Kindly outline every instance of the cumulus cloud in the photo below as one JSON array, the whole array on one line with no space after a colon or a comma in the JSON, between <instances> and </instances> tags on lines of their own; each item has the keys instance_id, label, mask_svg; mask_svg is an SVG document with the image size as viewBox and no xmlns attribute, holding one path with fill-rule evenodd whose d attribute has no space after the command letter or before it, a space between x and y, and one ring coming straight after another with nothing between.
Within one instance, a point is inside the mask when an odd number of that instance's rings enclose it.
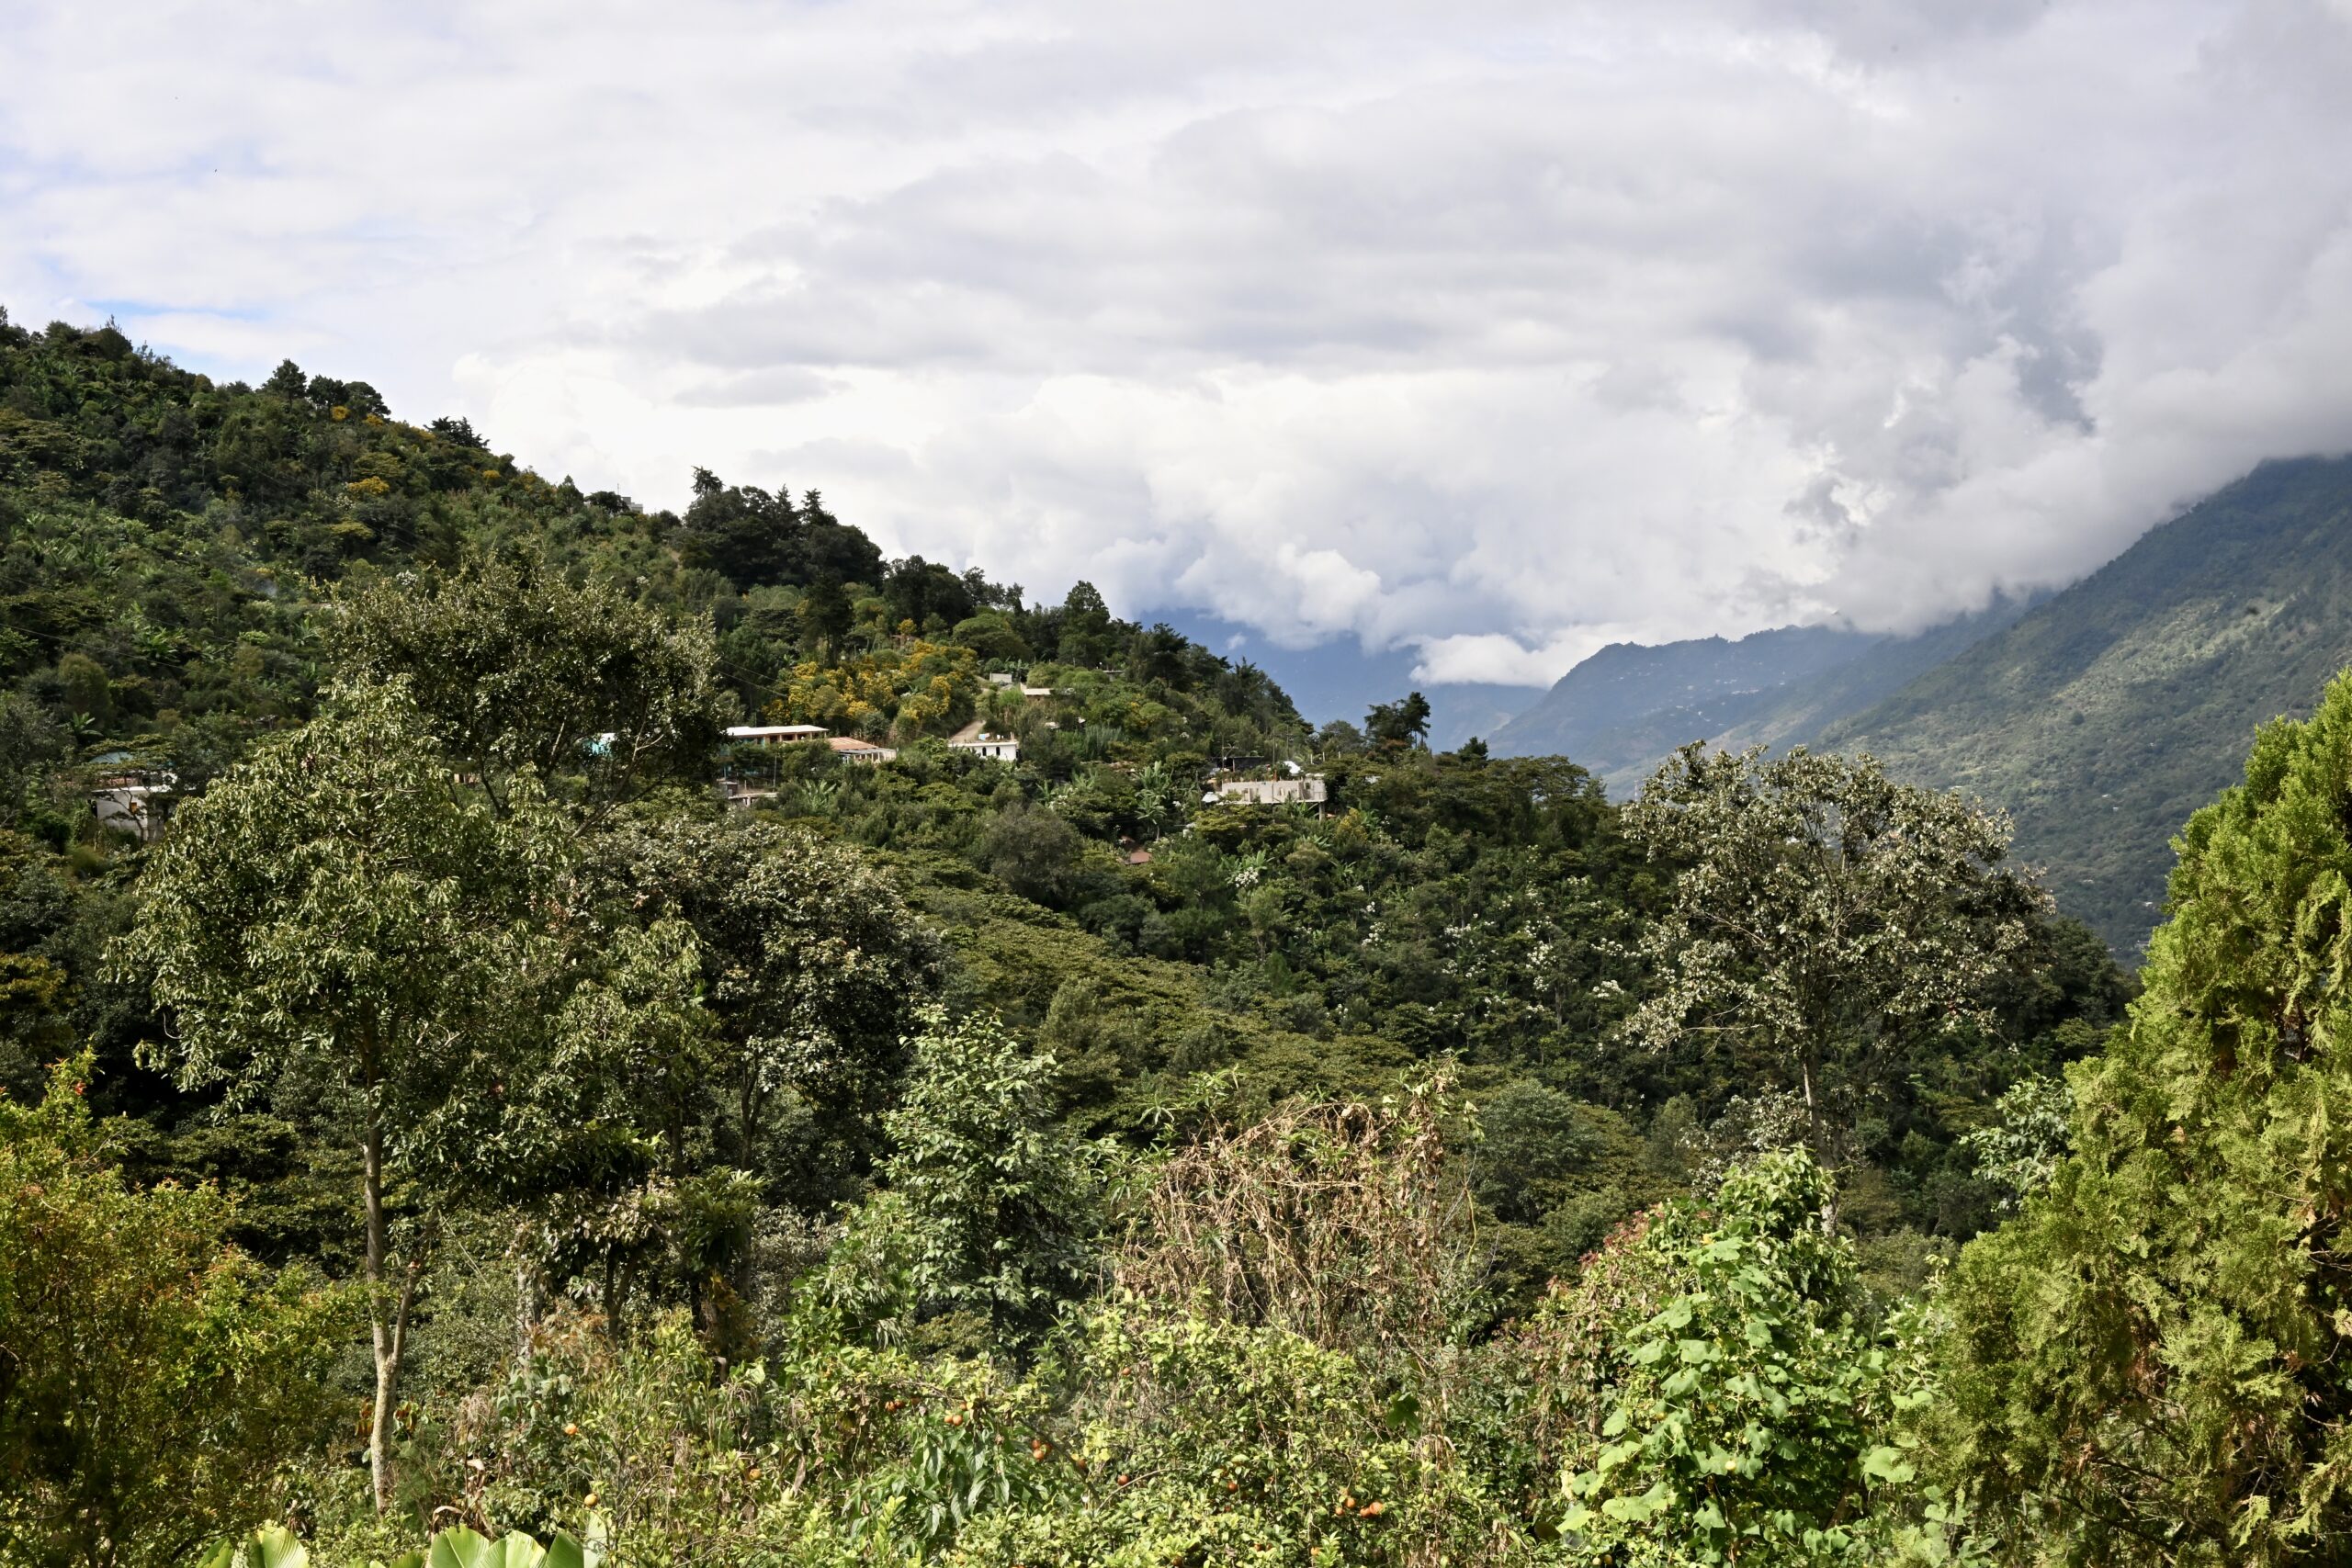
<instances>
[{"instance_id":1,"label":"cumulus cloud","mask_svg":"<svg viewBox=\"0 0 2352 1568\"><path fill-rule=\"evenodd\" d=\"M893 548L981 566L1048 595L1089 576L1122 608L1209 610L1291 647L1339 637L1419 651L1423 679L1541 683L1605 640L1728 633L1805 619L1905 629L2093 568L2152 523L2267 457L2352 446L2352 9L2341 0L1660 1L1639 7L1527 0L1104 8L1065 0L884 0L852 7L682 0L659 9L586 5L68 8L2 28L0 296L19 317L106 315L204 369L255 377L288 352L317 369L373 378L410 417L459 411L535 466L674 505L696 463L752 482L816 487Z\"/></svg>"}]
</instances>

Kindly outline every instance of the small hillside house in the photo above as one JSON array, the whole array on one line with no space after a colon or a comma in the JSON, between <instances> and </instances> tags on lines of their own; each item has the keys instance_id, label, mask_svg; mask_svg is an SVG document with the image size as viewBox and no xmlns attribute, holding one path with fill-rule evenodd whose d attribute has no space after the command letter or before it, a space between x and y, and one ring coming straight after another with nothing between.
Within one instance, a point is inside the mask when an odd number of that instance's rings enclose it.
<instances>
[{"instance_id":1,"label":"small hillside house","mask_svg":"<svg viewBox=\"0 0 2352 1568\"><path fill-rule=\"evenodd\" d=\"M101 778L90 795L92 811L101 827L131 833L144 842L153 843L161 838L176 775L161 770L134 770Z\"/></svg>"},{"instance_id":2,"label":"small hillside house","mask_svg":"<svg viewBox=\"0 0 2352 1568\"><path fill-rule=\"evenodd\" d=\"M1019 754L1019 743L1014 738L985 729L981 722L977 719L947 739L949 748L1007 762L1017 761Z\"/></svg>"},{"instance_id":3,"label":"small hillside house","mask_svg":"<svg viewBox=\"0 0 2352 1568\"><path fill-rule=\"evenodd\" d=\"M1319 807L1329 799L1326 781L1321 774L1306 774L1294 777L1219 780L1215 783L1209 799L1225 803L1270 805L1311 804Z\"/></svg>"},{"instance_id":4,"label":"small hillside house","mask_svg":"<svg viewBox=\"0 0 2352 1568\"><path fill-rule=\"evenodd\" d=\"M804 724L763 726L736 726L726 728L725 735L729 743L769 746L818 740L829 738L830 732L822 727Z\"/></svg>"}]
</instances>

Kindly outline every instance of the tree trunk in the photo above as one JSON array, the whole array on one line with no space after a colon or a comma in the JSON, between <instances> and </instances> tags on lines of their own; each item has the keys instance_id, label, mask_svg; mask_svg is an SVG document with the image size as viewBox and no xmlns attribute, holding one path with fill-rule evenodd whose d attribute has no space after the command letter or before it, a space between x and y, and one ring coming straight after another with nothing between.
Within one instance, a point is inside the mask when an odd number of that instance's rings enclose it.
<instances>
[{"instance_id":1,"label":"tree trunk","mask_svg":"<svg viewBox=\"0 0 2352 1568\"><path fill-rule=\"evenodd\" d=\"M388 1299L386 1221L384 1212L381 1128L376 1108L369 1106L362 1147L366 1233L365 1272L368 1284L375 1376L375 1396L369 1437L369 1457L374 1504L379 1516L390 1506L394 1479L389 1450L399 1377L419 1268L412 1259L395 1301Z\"/></svg>"},{"instance_id":2,"label":"tree trunk","mask_svg":"<svg viewBox=\"0 0 2352 1568\"><path fill-rule=\"evenodd\" d=\"M539 1314L539 1276L530 1245L531 1226L526 1222L518 1224L514 1247L516 1297L515 1318L515 1353L518 1363L527 1365L532 1358L534 1334Z\"/></svg>"},{"instance_id":3,"label":"tree trunk","mask_svg":"<svg viewBox=\"0 0 2352 1568\"><path fill-rule=\"evenodd\" d=\"M383 1294L386 1246L382 1198L380 1131L376 1111L370 1106L362 1142L365 1229L364 1274L367 1282L376 1385L370 1428L369 1457L374 1503L379 1515L389 1506L391 1483L388 1450L391 1398L395 1389L391 1374L390 1340Z\"/></svg>"}]
</instances>

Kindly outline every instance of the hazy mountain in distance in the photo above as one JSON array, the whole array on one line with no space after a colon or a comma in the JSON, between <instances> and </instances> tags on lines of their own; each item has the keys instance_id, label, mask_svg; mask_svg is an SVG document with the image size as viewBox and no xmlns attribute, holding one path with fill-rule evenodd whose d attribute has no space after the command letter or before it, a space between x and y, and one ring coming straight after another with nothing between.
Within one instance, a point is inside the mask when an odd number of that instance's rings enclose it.
<instances>
[{"instance_id":1,"label":"hazy mountain in distance","mask_svg":"<svg viewBox=\"0 0 2352 1568\"><path fill-rule=\"evenodd\" d=\"M1535 704L1497 731L1488 743L1498 755L1564 755L1594 772L1619 795L1678 746L1752 722L1785 689L1848 666L1883 640L1878 637L1834 627L1791 627L1756 633L1734 641L1716 637L1652 646L1611 643L1577 663Z\"/></svg>"},{"instance_id":2,"label":"hazy mountain in distance","mask_svg":"<svg viewBox=\"0 0 2352 1568\"><path fill-rule=\"evenodd\" d=\"M1713 637L1652 646L1612 644L1578 663L1536 704L1496 733L1490 743L1502 755L1562 754L1594 771L1617 798L1629 797L1666 757L1681 745L1702 739L1732 749L1757 743L1777 747L1803 741L1826 724L1870 707L1920 673L2015 619L2022 606L2004 602L1918 636L1903 637L1830 627L1781 627L1734 640Z\"/></svg>"},{"instance_id":3,"label":"hazy mountain in distance","mask_svg":"<svg viewBox=\"0 0 2352 1568\"><path fill-rule=\"evenodd\" d=\"M2272 461L2147 534L2102 569L2061 592L2030 602L2007 601L1909 638L1820 626L1600 650L1486 739L1498 756L1562 754L1594 771L1616 798L1627 798L1672 750L1690 741L1872 752L1912 782L1964 789L2013 815L2018 857L2039 867L2064 908L2088 921L2120 953L2135 952L2159 917L2172 838L2191 812L2238 778L2256 728L2274 716L2310 712L2328 680L2352 661L2352 457ZM1411 655L1392 654L1390 670L1348 648L1266 658L1286 688L1325 693L1317 717L1361 717L1361 705L1409 688ZM1442 716L1432 740L1447 748L1478 728L1457 717L1476 705L1487 720L1519 695L1519 688L1424 688Z\"/></svg>"},{"instance_id":4,"label":"hazy mountain in distance","mask_svg":"<svg viewBox=\"0 0 2352 1568\"><path fill-rule=\"evenodd\" d=\"M1863 711L1824 725L1813 738L1824 749L1873 751L1902 777L1973 793L2013 813L2019 856L2041 866L2062 908L2087 920L2121 953L2135 950L2159 918L2172 838L2191 812L2238 779L2256 728L2276 716L2308 714L2329 679L2352 660L2352 457L2270 462L2143 537L2109 564Z\"/></svg>"},{"instance_id":5,"label":"hazy mountain in distance","mask_svg":"<svg viewBox=\"0 0 2352 1568\"><path fill-rule=\"evenodd\" d=\"M1910 636L1881 637L1860 657L1781 688L1750 717L1708 737L1714 744L1733 750L1758 744L1778 749L1802 743L1812 744L1832 725L1871 708L1922 674L1939 667L2013 624L2046 595L1996 599L1991 606Z\"/></svg>"}]
</instances>

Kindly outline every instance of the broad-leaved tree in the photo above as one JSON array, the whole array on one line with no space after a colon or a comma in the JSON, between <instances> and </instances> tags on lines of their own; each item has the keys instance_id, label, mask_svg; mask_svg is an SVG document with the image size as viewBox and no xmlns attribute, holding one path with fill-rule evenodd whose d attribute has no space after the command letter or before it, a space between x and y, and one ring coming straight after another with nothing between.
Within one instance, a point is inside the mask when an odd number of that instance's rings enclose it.
<instances>
[{"instance_id":1,"label":"broad-leaved tree","mask_svg":"<svg viewBox=\"0 0 2352 1568\"><path fill-rule=\"evenodd\" d=\"M570 840L524 791L501 814L457 781L400 685L350 689L305 728L268 741L184 808L143 878L139 922L118 952L124 969L146 976L170 1030L153 1053L187 1089L220 1087L233 1102L256 1101L291 1075L323 1088L359 1154L377 1392L369 1447L379 1506L390 1497L390 1437L429 1203L422 1191L409 1193L417 1232L403 1240L393 1223L403 1179L462 1164L465 1152L440 1145L453 1113L469 1112L469 1092L496 1088L479 1069L538 1020L537 986L550 977L551 882Z\"/></svg>"}]
</instances>

